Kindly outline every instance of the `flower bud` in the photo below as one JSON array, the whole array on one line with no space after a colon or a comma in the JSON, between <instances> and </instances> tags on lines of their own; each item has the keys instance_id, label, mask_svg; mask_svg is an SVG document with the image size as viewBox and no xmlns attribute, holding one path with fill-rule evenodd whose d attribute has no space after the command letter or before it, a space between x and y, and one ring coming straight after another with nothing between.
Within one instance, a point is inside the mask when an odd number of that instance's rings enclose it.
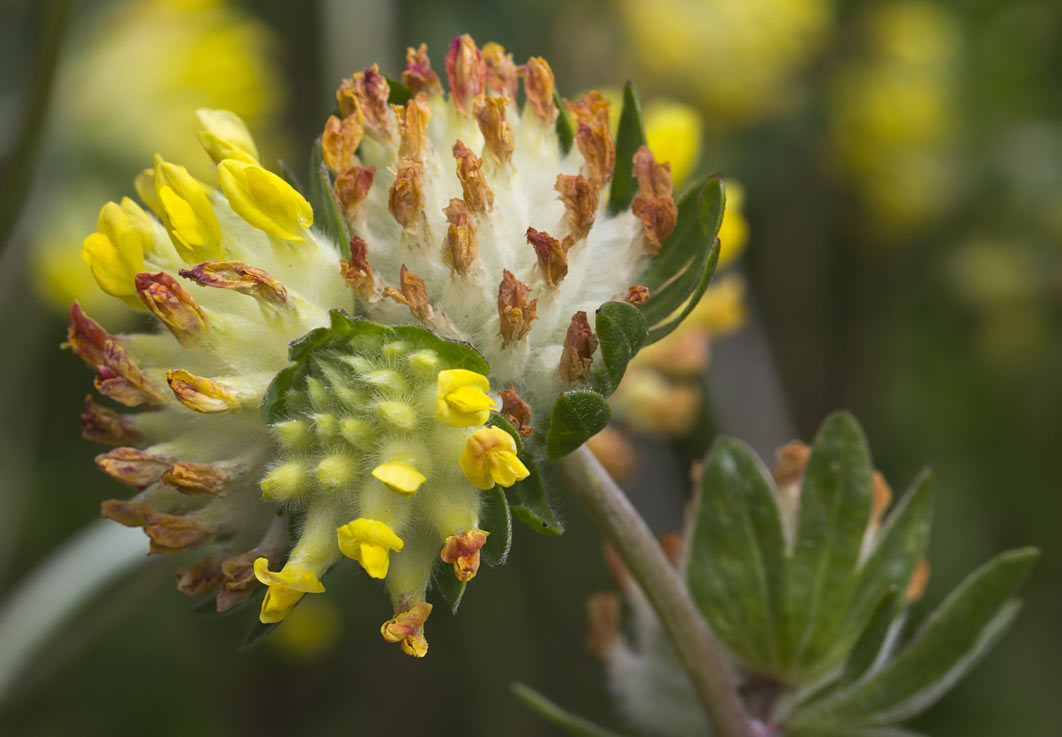
<instances>
[{"instance_id":1,"label":"flower bud","mask_svg":"<svg viewBox=\"0 0 1062 737\"><path fill-rule=\"evenodd\" d=\"M197 134L200 143L216 165L227 159L234 159L253 164L258 163L258 152L253 139L243 120L230 111L201 108L195 112L201 127Z\"/></svg>"},{"instance_id":2,"label":"flower bud","mask_svg":"<svg viewBox=\"0 0 1062 737\"><path fill-rule=\"evenodd\" d=\"M571 234L575 241L584 240L589 233L595 219L600 197L600 188L581 174L571 176L562 174L558 174L554 189L560 194L559 199L564 203L566 214L566 219L571 229Z\"/></svg>"},{"instance_id":3,"label":"flower bud","mask_svg":"<svg viewBox=\"0 0 1062 737\"><path fill-rule=\"evenodd\" d=\"M321 138L321 153L327 167L336 175L358 164L356 154L364 134L364 127L360 114L357 110L341 120L333 115L327 119Z\"/></svg>"},{"instance_id":4,"label":"flower bud","mask_svg":"<svg viewBox=\"0 0 1062 737\"><path fill-rule=\"evenodd\" d=\"M455 273L466 276L471 265L478 258L479 246L475 224L468 206L463 199L453 198L443 211L449 223L446 239L443 246L443 262Z\"/></svg>"},{"instance_id":5,"label":"flower bud","mask_svg":"<svg viewBox=\"0 0 1062 737\"><path fill-rule=\"evenodd\" d=\"M423 164L419 159L405 158L399 161L396 177L389 191L388 210L398 223L408 232L414 231L421 221L425 204L425 194L423 180Z\"/></svg>"},{"instance_id":6,"label":"flower bud","mask_svg":"<svg viewBox=\"0 0 1062 737\"><path fill-rule=\"evenodd\" d=\"M431 68L426 45L422 42L416 50L409 46L406 51L406 64L402 76L402 82L415 95L422 92L431 95L437 95L443 92L439 78Z\"/></svg>"},{"instance_id":7,"label":"flower bud","mask_svg":"<svg viewBox=\"0 0 1062 737\"><path fill-rule=\"evenodd\" d=\"M142 301L154 315L162 321L182 346L186 348L194 347L209 330L209 322L205 314L196 301L175 278L164 272L138 273L135 279L137 293Z\"/></svg>"},{"instance_id":8,"label":"flower bud","mask_svg":"<svg viewBox=\"0 0 1062 737\"><path fill-rule=\"evenodd\" d=\"M540 57L531 57L522 70L524 77L524 86L528 104L532 109L539 120L546 126L553 126L558 113L554 100L555 81L553 73L547 61Z\"/></svg>"},{"instance_id":9,"label":"flower bud","mask_svg":"<svg viewBox=\"0 0 1062 737\"><path fill-rule=\"evenodd\" d=\"M506 346L511 345L525 338L531 329L533 320L537 319L537 299L529 300L530 290L528 286L514 277L510 271L504 269L502 282L500 283L497 301L501 335Z\"/></svg>"},{"instance_id":10,"label":"flower bud","mask_svg":"<svg viewBox=\"0 0 1062 737\"><path fill-rule=\"evenodd\" d=\"M167 383L178 400L187 407L201 413L214 413L227 412L239 407L239 401L233 394L223 387L209 379L196 376L184 370L168 370L167 375Z\"/></svg>"},{"instance_id":11,"label":"flower bud","mask_svg":"<svg viewBox=\"0 0 1062 737\"><path fill-rule=\"evenodd\" d=\"M516 100L518 88L518 71L511 54L507 54L501 45L490 41L481 49L485 65L485 90L488 95L506 96L511 100Z\"/></svg>"},{"instance_id":12,"label":"flower bud","mask_svg":"<svg viewBox=\"0 0 1062 737\"><path fill-rule=\"evenodd\" d=\"M372 269L368 259L368 244L356 235L351 238L349 245L350 261L341 258L340 262L343 278L360 296L367 299L374 295L375 291Z\"/></svg>"},{"instance_id":13,"label":"flower bud","mask_svg":"<svg viewBox=\"0 0 1062 737\"><path fill-rule=\"evenodd\" d=\"M535 250L539 267L543 278L550 289L556 289L568 273L567 253L574 244L574 238L570 235L560 241L543 231L528 227L526 234L528 243L532 245Z\"/></svg>"},{"instance_id":14,"label":"flower bud","mask_svg":"<svg viewBox=\"0 0 1062 737\"><path fill-rule=\"evenodd\" d=\"M493 193L487 185L482 170L482 160L478 157L459 140L454 143L452 152L457 162L457 175L462 186L463 198L471 211L478 213L486 213L492 209L494 200Z\"/></svg>"},{"instance_id":15,"label":"flower bud","mask_svg":"<svg viewBox=\"0 0 1062 737\"><path fill-rule=\"evenodd\" d=\"M506 109L510 99L503 97L490 97L480 96L475 99L473 105L474 114L480 130L484 137L486 151L490 154L496 165L504 165L510 162L514 148L513 134L507 118Z\"/></svg>"},{"instance_id":16,"label":"flower bud","mask_svg":"<svg viewBox=\"0 0 1062 737\"><path fill-rule=\"evenodd\" d=\"M573 316L565 338L559 369L562 379L569 383L580 381L585 384L589 379L592 356L598 345L598 338L591 330L585 311L579 311Z\"/></svg>"},{"instance_id":17,"label":"flower bud","mask_svg":"<svg viewBox=\"0 0 1062 737\"><path fill-rule=\"evenodd\" d=\"M445 60L446 73L453 103L458 112L468 115L472 112L471 103L472 99L483 93L486 81L486 67L481 53L468 33L454 38Z\"/></svg>"},{"instance_id":18,"label":"flower bud","mask_svg":"<svg viewBox=\"0 0 1062 737\"><path fill-rule=\"evenodd\" d=\"M400 272L401 291L389 286L384 288L382 295L408 307L415 317L426 322L432 320L433 312L427 297L425 282L421 277L409 271L403 263Z\"/></svg>"},{"instance_id":19,"label":"flower bud","mask_svg":"<svg viewBox=\"0 0 1062 737\"><path fill-rule=\"evenodd\" d=\"M161 157L156 156L154 169L137 179L137 189L143 200L149 203L162 220L178 253L186 262L195 263L210 259L222 258L220 224L209 200L207 188L190 174L185 167L165 162Z\"/></svg>"},{"instance_id":20,"label":"flower bud","mask_svg":"<svg viewBox=\"0 0 1062 737\"><path fill-rule=\"evenodd\" d=\"M299 243L306 241L302 232L313 224L313 212L308 202L292 187L280 177L260 166L232 160L225 160L217 168L218 182L232 209L249 224L270 235L288 241Z\"/></svg>"},{"instance_id":21,"label":"flower bud","mask_svg":"<svg viewBox=\"0 0 1062 737\"><path fill-rule=\"evenodd\" d=\"M105 473L123 484L140 488L146 487L158 481L172 464L171 460L162 456L150 454L132 447L120 447L97 456L95 460L98 468Z\"/></svg>"}]
</instances>

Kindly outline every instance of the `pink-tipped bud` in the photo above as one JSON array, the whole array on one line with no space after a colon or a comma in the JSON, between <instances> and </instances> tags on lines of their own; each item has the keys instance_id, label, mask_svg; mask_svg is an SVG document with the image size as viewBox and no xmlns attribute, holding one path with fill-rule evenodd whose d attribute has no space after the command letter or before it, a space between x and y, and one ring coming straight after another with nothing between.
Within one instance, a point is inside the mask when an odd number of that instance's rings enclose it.
<instances>
[{"instance_id":1,"label":"pink-tipped bud","mask_svg":"<svg viewBox=\"0 0 1062 737\"><path fill-rule=\"evenodd\" d=\"M473 103L475 117L481 132L484 137L486 150L497 165L506 165L511 159L514 148L513 133L508 121L506 111L509 99L505 97L490 97L482 96L476 98Z\"/></svg>"},{"instance_id":2,"label":"pink-tipped bud","mask_svg":"<svg viewBox=\"0 0 1062 737\"><path fill-rule=\"evenodd\" d=\"M412 47L407 48L406 55L406 65L402 75L402 82L415 95L422 92L431 95L442 93L442 87L439 79L431 67L426 44L421 43L415 51Z\"/></svg>"},{"instance_id":3,"label":"pink-tipped bud","mask_svg":"<svg viewBox=\"0 0 1062 737\"><path fill-rule=\"evenodd\" d=\"M182 277L193 280L202 286L229 289L248 295L269 303L281 305L286 303L287 293L282 284L263 270L238 261L215 261L202 263L191 269L182 269L178 272Z\"/></svg>"},{"instance_id":4,"label":"pink-tipped bud","mask_svg":"<svg viewBox=\"0 0 1062 737\"><path fill-rule=\"evenodd\" d=\"M83 312L78 302L73 301L70 311L71 323L67 333L67 342L63 346L69 348L89 365L95 368L104 362L103 350L105 343L111 336Z\"/></svg>"},{"instance_id":5,"label":"pink-tipped bud","mask_svg":"<svg viewBox=\"0 0 1062 737\"><path fill-rule=\"evenodd\" d=\"M558 113L554 100L555 81L553 73L547 61L540 57L531 57L521 71L524 76L524 86L528 104L542 123L548 126L553 126Z\"/></svg>"},{"instance_id":6,"label":"pink-tipped bud","mask_svg":"<svg viewBox=\"0 0 1062 737\"><path fill-rule=\"evenodd\" d=\"M132 447L118 447L104 454L98 455L95 459L98 468L111 477L124 484L138 488L146 487L158 481L173 461L163 456L151 454Z\"/></svg>"},{"instance_id":7,"label":"pink-tipped bud","mask_svg":"<svg viewBox=\"0 0 1062 737\"><path fill-rule=\"evenodd\" d=\"M135 445L142 440L141 434L134 429L134 417L119 414L94 402L90 394L85 397L85 406L80 418L83 437L89 440L110 445Z\"/></svg>"},{"instance_id":8,"label":"pink-tipped bud","mask_svg":"<svg viewBox=\"0 0 1062 737\"><path fill-rule=\"evenodd\" d=\"M455 37L447 54L445 64L452 102L459 112L467 115L472 112L471 100L484 92L486 80L486 66L482 54L473 40L468 34Z\"/></svg>"},{"instance_id":9,"label":"pink-tipped bud","mask_svg":"<svg viewBox=\"0 0 1062 737\"><path fill-rule=\"evenodd\" d=\"M507 54L500 44L491 42L484 45L482 53L486 68L485 89L487 94L505 96L512 100L516 99L518 88L518 71L511 54Z\"/></svg>"}]
</instances>

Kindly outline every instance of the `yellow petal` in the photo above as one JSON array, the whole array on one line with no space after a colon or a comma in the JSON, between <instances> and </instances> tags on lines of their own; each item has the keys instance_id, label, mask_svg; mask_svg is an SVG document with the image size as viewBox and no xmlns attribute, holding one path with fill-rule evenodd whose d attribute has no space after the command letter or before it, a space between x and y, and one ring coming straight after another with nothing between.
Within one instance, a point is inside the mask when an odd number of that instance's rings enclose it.
<instances>
[{"instance_id":1,"label":"yellow petal","mask_svg":"<svg viewBox=\"0 0 1062 737\"><path fill-rule=\"evenodd\" d=\"M97 231L86 238L82 246L82 257L100 288L108 294L122 298L130 304L135 304L132 298L136 297L135 275L144 271L144 253L152 251L154 240L154 225L148 215L129 198L125 198L121 205L113 202L107 203L101 210L98 221Z\"/></svg>"},{"instance_id":2,"label":"yellow petal","mask_svg":"<svg viewBox=\"0 0 1062 737\"><path fill-rule=\"evenodd\" d=\"M311 226L313 222L313 213L309 204L299 193L280 177L259 166L228 158L220 163L217 170L219 184L233 210L248 223L272 236L298 243L305 242L301 230Z\"/></svg>"},{"instance_id":3,"label":"yellow petal","mask_svg":"<svg viewBox=\"0 0 1062 737\"><path fill-rule=\"evenodd\" d=\"M470 427L484 424L489 418L490 409L495 408L497 404L486 394L489 390L489 383L486 377L478 373L463 369L447 369L439 372L437 382L437 397L434 418L444 424L455 427Z\"/></svg>"},{"instance_id":4,"label":"yellow petal","mask_svg":"<svg viewBox=\"0 0 1062 737\"><path fill-rule=\"evenodd\" d=\"M182 259L189 263L198 263L208 260L223 258L220 225L209 199L206 187L199 182L182 166L171 164L156 156L153 180L157 207L156 211L163 220ZM138 190L147 186L146 178L138 182Z\"/></svg>"},{"instance_id":5,"label":"yellow petal","mask_svg":"<svg viewBox=\"0 0 1062 737\"><path fill-rule=\"evenodd\" d=\"M465 449L458 460L461 467L470 483L478 488L486 490L492 488L496 483L506 487L511 486L517 481L528 477L529 471L517 457L515 441L508 433L498 427L489 427L477 430L467 439Z\"/></svg>"},{"instance_id":6,"label":"yellow petal","mask_svg":"<svg viewBox=\"0 0 1062 737\"><path fill-rule=\"evenodd\" d=\"M646 105L644 120L647 143L658 161L670 163L672 175L675 185L681 184L699 161L703 134L703 119L695 108L675 101L663 100Z\"/></svg>"},{"instance_id":7,"label":"yellow petal","mask_svg":"<svg viewBox=\"0 0 1062 737\"><path fill-rule=\"evenodd\" d=\"M428 479L409 463L404 461L395 460L379 465L371 471L372 475L386 485L393 491L403 496L410 496L417 491L422 484Z\"/></svg>"},{"instance_id":8,"label":"yellow petal","mask_svg":"<svg viewBox=\"0 0 1062 737\"><path fill-rule=\"evenodd\" d=\"M198 133L199 142L217 165L226 159L233 159L252 164L258 164L258 152L253 139L244 122L236 114L229 111L201 108L195 112L201 127Z\"/></svg>"},{"instance_id":9,"label":"yellow petal","mask_svg":"<svg viewBox=\"0 0 1062 737\"><path fill-rule=\"evenodd\" d=\"M337 529L338 546L343 554L361 564L365 571L373 578L382 579L386 577L389 566L389 551L401 551L405 544L386 524L380 521L366 518L358 518Z\"/></svg>"},{"instance_id":10,"label":"yellow petal","mask_svg":"<svg viewBox=\"0 0 1062 737\"><path fill-rule=\"evenodd\" d=\"M314 572L290 562L279 572L268 571L268 559L261 557L254 561L254 572L258 581L270 587L263 600L259 620L264 623L274 623L283 620L291 611L305 593L323 593L325 589Z\"/></svg>"}]
</instances>

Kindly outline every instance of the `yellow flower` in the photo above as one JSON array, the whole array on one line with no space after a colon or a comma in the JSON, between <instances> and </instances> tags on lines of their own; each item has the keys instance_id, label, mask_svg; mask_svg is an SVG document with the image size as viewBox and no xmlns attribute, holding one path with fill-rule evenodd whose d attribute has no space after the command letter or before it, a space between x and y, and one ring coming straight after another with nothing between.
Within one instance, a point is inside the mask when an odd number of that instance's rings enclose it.
<instances>
[{"instance_id":1,"label":"yellow flower","mask_svg":"<svg viewBox=\"0 0 1062 737\"><path fill-rule=\"evenodd\" d=\"M745 195L743 186L735 180L726 180L726 205L723 218L718 235L720 243L720 252L718 268L722 268L734 261L743 251L747 242L749 227L743 211Z\"/></svg>"},{"instance_id":2,"label":"yellow flower","mask_svg":"<svg viewBox=\"0 0 1062 737\"><path fill-rule=\"evenodd\" d=\"M258 165L232 159L221 161L217 170L219 184L233 210L248 223L272 236L299 244L306 240L301 232L313 224L313 212L308 202L292 187L280 177Z\"/></svg>"},{"instance_id":3,"label":"yellow flower","mask_svg":"<svg viewBox=\"0 0 1062 737\"><path fill-rule=\"evenodd\" d=\"M217 165L226 159L233 159L250 164L258 164L258 151L253 139L244 122L233 113L227 110L216 110L201 108L195 112L202 128L198 131L198 140Z\"/></svg>"},{"instance_id":4,"label":"yellow flower","mask_svg":"<svg viewBox=\"0 0 1062 737\"><path fill-rule=\"evenodd\" d=\"M467 440L465 450L458 460L469 482L481 489L491 489L496 483L509 488L517 481L527 478L530 472L519 459L515 442L507 432L497 427L487 427L475 431Z\"/></svg>"},{"instance_id":5,"label":"yellow flower","mask_svg":"<svg viewBox=\"0 0 1062 737\"><path fill-rule=\"evenodd\" d=\"M156 213L164 223L179 254L187 263L197 263L214 258L222 258L220 225L209 199L206 187L192 176L185 167L166 162L156 154L154 169L142 172L135 182L138 194Z\"/></svg>"},{"instance_id":6,"label":"yellow flower","mask_svg":"<svg viewBox=\"0 0 1062 737\"><path fill-rule=\"evenodd\" d=\"M134 276L144 270L144 254L152 249L155 228L151 218L130 198L123 198L121 205L111 202L105 205L100 212L97 231L86 238L82 246L82 258L101 289L108 294L121 298L123 302L135 309L143 309L134 284Z\"/></svg>"},{"instance_id":7,"label":"yellow flower","mask_svg":"<svg viewBox=\"0 0 1062 737\"><path fill-rule=\"evenodd\" d=\"M485 393L490 390L487 377L465 369L451 369L439 371L435 419L451 427L470 427L484 424L489 417L490 410L496 408L497 404Z\"/></svg>"},{"instance_id":8,"label":"yellow flower","mask_svg":"<svg viewBox=\"0 0 1062 737\"><path fill-rule=\"evenodd\" d=\"M402 551L404 544L403 540L381 521L364 518L358 518L337 529L339 547L343 554L359 563L371 578L382 579L386 578L389 566L389 551Z\"/></svg>"},{"instance_id":9,"label":"yellow flower","mask_svg":"<svg viewBox=\"0 0 1062 737\"><path fill-rule=\"evenodd\" d=\"M669 162L674 183L677 188L696 166L700 159L703 134L703 118L696 109L686 104L672 100L660 99L647 104L644 111L643 120L647 142L657 160Z\"/></svg>"},{"instance_id":10,"label":"yellow flower","mask_svg":"<svg viewBox=\"0 0 1062 737\"><path fill-rule=\"evenodd\" d=\"M288 615L305 593L322 593L326 590L315 573L302 567L296 563L288 562L280 572L272 572L268 570L268 559L261 557L254 561L254 574L259 582L269 587L262 604L260 619L263 623L275 623L281 621Z\"/></svg>"},{"instance_id":11,"label":"yellow flower","mask_svg":"<svg viewBox=\"0 0 1062 737\"><path fill-rule=\"evenodd\" d=\"M413 495L427 479L409 462L401 460L393 460L377 466L372 471L372 476L378 479L394 492L407 497Z\"/></svg>"}]
</instances>

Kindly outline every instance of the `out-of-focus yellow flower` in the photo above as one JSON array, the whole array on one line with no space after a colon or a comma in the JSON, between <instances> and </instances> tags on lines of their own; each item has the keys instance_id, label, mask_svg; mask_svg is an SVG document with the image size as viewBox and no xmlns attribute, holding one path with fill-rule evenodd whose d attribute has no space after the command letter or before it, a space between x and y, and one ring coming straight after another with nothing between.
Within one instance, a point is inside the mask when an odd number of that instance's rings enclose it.
<instances>
[{"instance_id":1,"label":"out-of-focus yellow flower","mask_svg":"<svg viewBox=\"0 0 1062 737\"><path fill-rule=\"evenodd\" d=\"M876 228L887 235L905 232L935 217L950 203L956 184L949 145L955 125L954 69L958 61L958 29L950 12L938 4L917 0L902 0L871 7L863 18L865 42L861 56L842 65L836 75L831 94L832 139L840 167L856 183Z\"/></svg>"},{"instance_id":2,"label":"out-of-focus yellow flower","mask_svg":"<svg viewBox=\"0 0 1062 737\"><path fill-rule=\"evenodd\" d=\"M703 118L696 109L688 105L674 100L660 99L652 101L645 106L643 120L648 144L657 160L670 162L673 182L678 188L700 161L702 139L704 131Z\"/></svg>"},{"instance_id":3,"label":"out-of-focus yellow flower","mask_svg":"<svg viewBox=\"0 0 1062 737\"><path fill-rule=\"evenodd\" d=\"M57 311L65 311L75 298L106 324L121 325L130 313L95 289L92 273L77 257L78 248L101 198L94 193L98 190L111 192L156 151L170 160L189 162L192 176L209 176L209 161L195 148L197 126L202 144L211 155L254 163L258 155L244 127L242 134L232 121L247 120L263 140L275 146L274 116L283 103L284 93L270 49L276 46L269 28L244 10L222 0L139 0L109 4L88 28L57 75L56 107L61 125L50 132L49 148L56 162L79 161L78 167L65 167L62 178L54 177L46 195L48 212L62 212L64 217L43 219L30 258L31 280L41 298ZM196 119L189 113L198 108L221 108L233 111L232 118ZM113 172L119 179L112 183L103 172Z\"/></svg>"},{"instance_id":4,"label":"out-of-focus yellow flower","mask_svg":"<svg viewBox=\"0 0 1062 737\"><path fill-rule=\"evenodd\" d=\"M288 660L297 661L312 661L330 652L337 643L342 633L342 619L337 606L332 600L325 597L313 597L302 602L285 620L285 626L278 628L268 641L275 651Z\"/></svg>"},{"instance_id":5,"label":"out-of-focus yellow flower","mask_svg":"<svg viewBox=\"0 0 1062 737\"><path fill-rule=\"evenodd\" d=\"M833 3L829 0L658 0L654 2L618 0L639 59L665 83L672 84L696 96L709 111L713 124L738 125L755 120L793 100L794 76L816 53L833 26Z\"/></svg>"}]
</instances>

